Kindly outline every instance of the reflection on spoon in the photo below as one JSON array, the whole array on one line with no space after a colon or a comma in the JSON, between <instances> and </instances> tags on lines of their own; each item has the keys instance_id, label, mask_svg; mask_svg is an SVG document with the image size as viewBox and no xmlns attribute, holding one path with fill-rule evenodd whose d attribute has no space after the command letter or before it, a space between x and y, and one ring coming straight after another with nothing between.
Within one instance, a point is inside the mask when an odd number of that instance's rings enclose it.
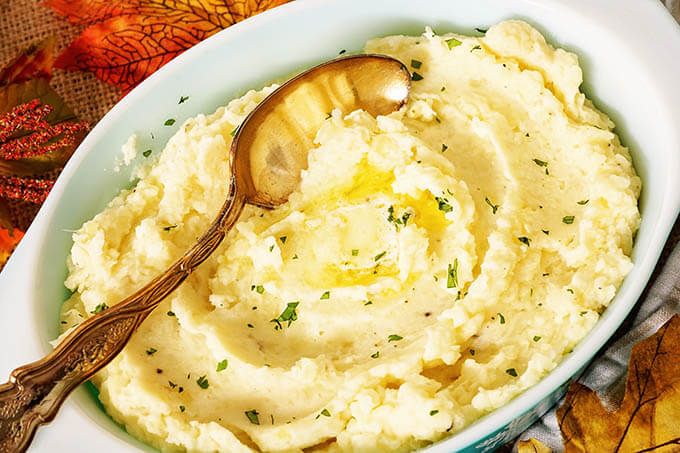
<instances>
[{"instance_id":1,"label":"reflection on spoon","mask_svg":"<svg viewBox=\"0 0 680 453\"><path fill-rule=\"evenodd\" d=\"M306 168L308 151L320 126L335 107L347 114L360 108L375 116L387 114L400 108L406 102L410 87L410 73L402 63L390 57L378 55L357 55L330 61L310 69L287 82L272 93L248 115L236 133L230 149L232 173L228 197L213 223L193 247L164 273L118 304L86 320L71 332L51 353L42 359L14 370L8 383L0 385L0 451L24 451L30 443L38 426L53 419L61 405L70 392L107 364L122 350L134 331L162 300L182 283L190 273L216 249L240 215L246 202L268 208L283 204L299 184L301 170Z\"/></svg>"}]
</instances>

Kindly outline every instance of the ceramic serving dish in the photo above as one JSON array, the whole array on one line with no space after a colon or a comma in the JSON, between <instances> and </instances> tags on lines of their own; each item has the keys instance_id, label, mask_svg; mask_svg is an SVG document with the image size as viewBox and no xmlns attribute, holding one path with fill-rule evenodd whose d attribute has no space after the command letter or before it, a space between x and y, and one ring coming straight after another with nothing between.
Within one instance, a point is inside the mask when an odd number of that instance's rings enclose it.
<instances>
[{"instance_id":1,"label":"ceramic serving dish","mask_svg":"<svg viewBox=\"0 0 680 453\"><path fill-rule=\"evenodd\" d=\"M451 31L468 33L508 18L521 18L535 25L552 43L579 53L585 74L584 89L590 97L618 123L618 132L631 151L644 188L641 199L642 222L633 253L634 267L618 294L592 331L553 372L514 400L460 432L428 448L428 452L489 450L514 438L561 397L567 387L627 316L646 284L680 207L680 29L658 0L384 0L299 0L237 24L196 46L161 69L120 101L88 135L67 165L26 236L0 276L0 380L4 381L12 368L41 357L50 350L49 341L57 336L59 307L67 295L63 284L66 274L66 258L72 244L70 232L101 210L122 187L130 186L129 169L112 171L120 159L120 147L133 132L141 137L140 147L159 149L186 117L210 111L248 90L336 56L341 49L357 52L368 38L390 34L419 34L427 24L440 33ZM131 438L100 409L93 388L85 386L73 394L53 423L38 432L31 451L101 451L130 452L150 449ZM178 119L175 127L162 126L169 117ZM190 96L190 101L178 106L179 96Z\"/></svg>"}]
</instances>

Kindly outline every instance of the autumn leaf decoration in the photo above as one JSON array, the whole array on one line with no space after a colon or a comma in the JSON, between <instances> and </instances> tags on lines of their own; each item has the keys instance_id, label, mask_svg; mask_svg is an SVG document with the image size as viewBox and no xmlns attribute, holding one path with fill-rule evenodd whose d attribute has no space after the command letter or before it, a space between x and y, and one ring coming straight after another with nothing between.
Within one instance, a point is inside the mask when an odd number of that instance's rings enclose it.
<instances>
[{"instance_id":1,"label":"autumn leaf decoration","mask_svg":"<svg viewBox=\"0 0 680 453\"><path fill-rule=\"evenodd\" d=\"M52 187L61 169L83 137L87 127L85 123L77 121L73 113L49 85L54 59L54 38L48 38L39 44L28 49L0 71L0 269L20 239Z\"/></svg>"},{"instance_id":2,"label":"autumn leaf decoration","mask_svg":"<svg viewBox=\"0 0 680 453\"><path fill-rule=\"evenodd\" d=\"M273 7L287 2L289 0L123 0L119 1L101 0L46 0L45 4L74 24L85 26L81 34L57 59L56 67L71 70L89 71L102 81L118 86L125 94L151 74L180 53L213 34L241 20Z\"/></svg>"}]
</instances>

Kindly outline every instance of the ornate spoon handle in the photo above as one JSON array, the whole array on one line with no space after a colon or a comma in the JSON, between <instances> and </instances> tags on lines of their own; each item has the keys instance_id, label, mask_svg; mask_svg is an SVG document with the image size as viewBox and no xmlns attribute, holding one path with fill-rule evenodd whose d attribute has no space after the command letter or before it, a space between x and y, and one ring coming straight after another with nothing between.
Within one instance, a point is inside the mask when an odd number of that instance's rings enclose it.
<instances>
[{"instance_id":1,"label":"ornate spoon handle","mask_svg":"<svg viewBox=\"0 0 680 453\"><path fill-rule=\"evenodd\" d=\"M37 361L18 368L11 373L9 382L0 385L0 452L21 452L27 449L38 426L52 420L63 402L73 389L88 379L112 360L124 347L132 334L154 308L186 279L190 273L216 249L240 214L245 204L245 197L237 191L235 180L231 180L228 198L215 220L208 230L189 251L164 272L135 293L112 307L86 320L72 332L47 356Z\"/></svg>"}]
</instances>

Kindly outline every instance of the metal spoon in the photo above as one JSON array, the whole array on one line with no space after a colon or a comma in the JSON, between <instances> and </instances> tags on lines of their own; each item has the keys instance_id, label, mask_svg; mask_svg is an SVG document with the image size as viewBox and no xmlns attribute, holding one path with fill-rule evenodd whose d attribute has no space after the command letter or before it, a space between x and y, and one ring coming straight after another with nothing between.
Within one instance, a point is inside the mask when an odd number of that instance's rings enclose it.
<instances>
[{"instance_id":1,"label":"metal spoon","mask_svg":"<svg viewBox=\"0 0 680 453\"><path fill-rule=\"evenodd\" d=\"M164 273L121 302L83 322L43 359L18 368L12 372L8 383L0 385L0 452L26 451L38 426L52 420L69 393L106 365L122 350L134 331L157 305L186 279L190 273L216 249L240 215L246 202L268 208L283 204L299 184L301 170L306 168L308 150L312 148L315 134L332 109L339 107L345 114L360 108L376 116L396 111L406 102L410 87L410 73L402 63L389 57L378 55L356 55L326 62L291 79L272 93L250 113L235 134L230 150L232 173L227 199L211 226L192 248Z\"/></svg>"}]
</instances>

